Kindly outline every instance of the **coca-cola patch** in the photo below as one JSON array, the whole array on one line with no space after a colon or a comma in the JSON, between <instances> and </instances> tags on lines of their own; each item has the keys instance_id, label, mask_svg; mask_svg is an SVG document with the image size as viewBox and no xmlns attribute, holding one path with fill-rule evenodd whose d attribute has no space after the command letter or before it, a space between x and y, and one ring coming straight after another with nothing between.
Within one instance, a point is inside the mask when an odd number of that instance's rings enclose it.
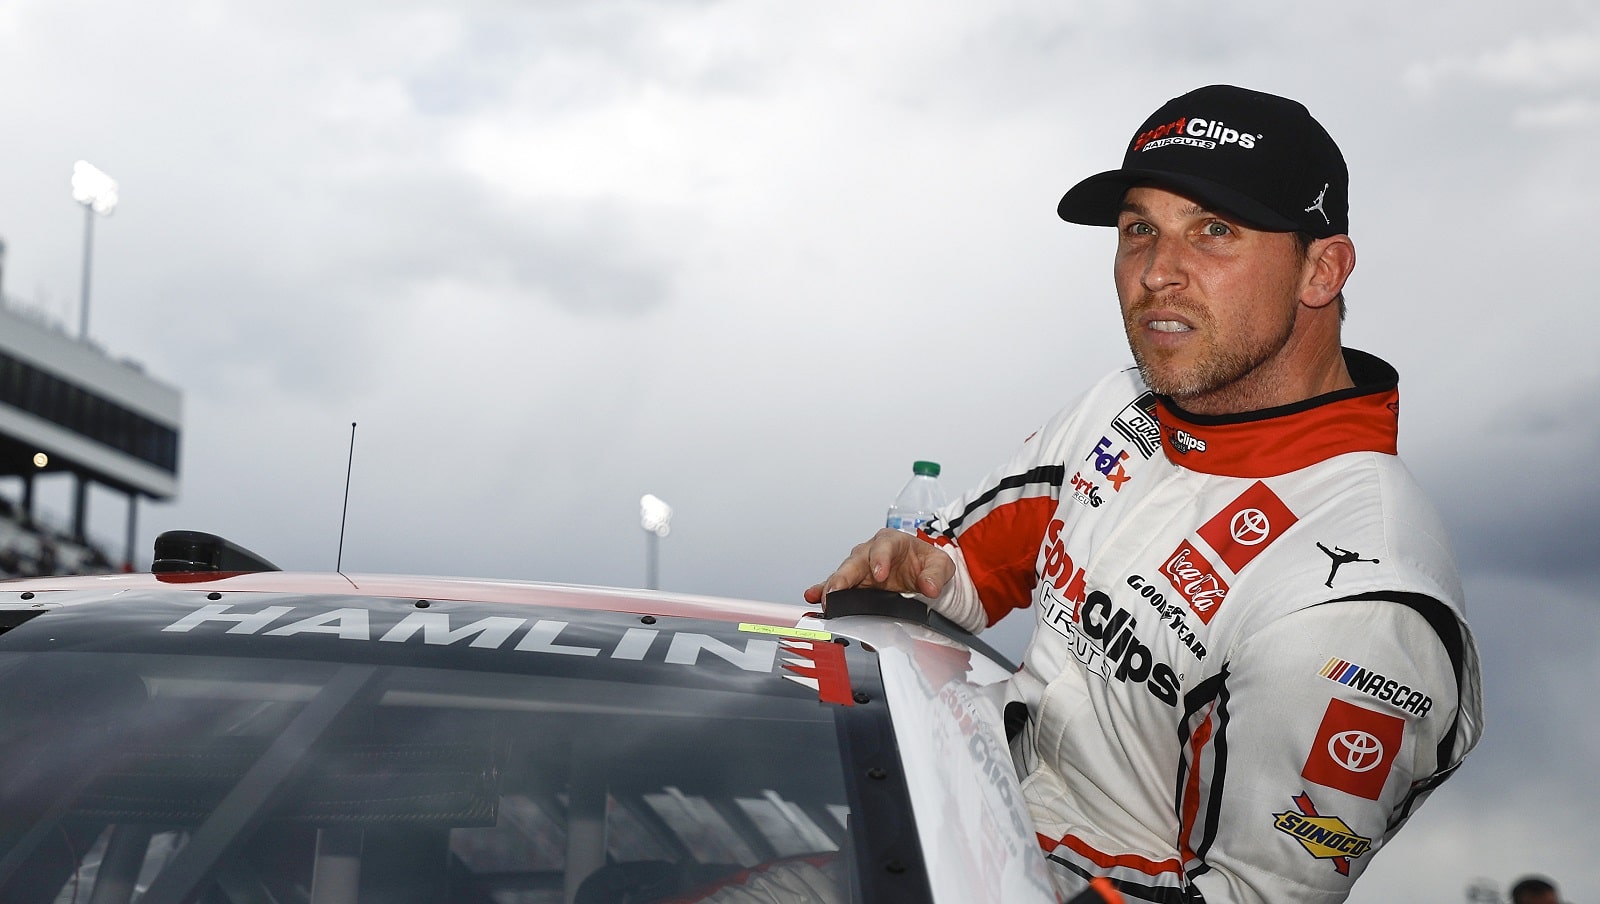
<instances>
[{"instance_id":1,"label":"coca-cola patch","mask_svg":"<svg viewBox=\"0 0 1600 904\"><path fill-rule=\"evenodd\" d=\"M1219 610L1229 590L1228 585L1211 564L1188 540L1184 540L1177 549L1161 567L1162 573L1203 623L1209 623Z\"/></svg>"}]
</instances>

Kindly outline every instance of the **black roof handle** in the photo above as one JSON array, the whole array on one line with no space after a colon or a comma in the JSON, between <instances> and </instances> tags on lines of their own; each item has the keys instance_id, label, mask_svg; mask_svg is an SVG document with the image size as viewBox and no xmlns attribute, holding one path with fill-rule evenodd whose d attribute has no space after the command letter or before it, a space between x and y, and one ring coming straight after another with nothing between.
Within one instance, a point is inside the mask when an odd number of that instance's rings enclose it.
<instances>
[{"instance_id":1,"label":"black roof handle","mask_svg":"<svg viewBox=\"0 0 1600 904\"><path fill-rule=\"evenodd\" d=\"M872 615L897 619L923 625L943 635L958 641L990 659L1010 672L1017 671L1018 666L974 634L930 608L918 598L887 590L864 588L849 588L831 591L827 596L822 617L826 619L860 615Z\"/></svg>"},{"instance_id":2,"label":"black roof handle","mask_svg":"<svg viewBox=\"0 0 1600 904\"><path fill-rule=\"evenodd\" d=\"M220 536L200 531L174 530L164 532L155 539L152 573L179 573L212 572L239 573L271 571L281 571L279 567L259 555Z\"/></svg>"}]
</instances>

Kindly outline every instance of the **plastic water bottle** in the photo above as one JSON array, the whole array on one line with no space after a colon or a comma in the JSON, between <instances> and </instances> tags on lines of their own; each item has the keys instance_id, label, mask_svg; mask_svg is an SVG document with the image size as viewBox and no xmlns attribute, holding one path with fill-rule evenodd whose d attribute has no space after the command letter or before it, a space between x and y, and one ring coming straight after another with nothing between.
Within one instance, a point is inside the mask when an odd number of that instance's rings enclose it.
<instances>
[{"instance_id":1,"label":"plastic water bottle","mask_svg":"<svg viewBox=\"0 0 1600 904\"><path fill-rule=\"evenodd\" d=\"M915 534L920 526L934 517L937 510L945 504L945 498L938 480L940 464L929 461L916 461L913 465L913 474L887 511L886 526L893 529Z\"/></svg>"}]
</instances>

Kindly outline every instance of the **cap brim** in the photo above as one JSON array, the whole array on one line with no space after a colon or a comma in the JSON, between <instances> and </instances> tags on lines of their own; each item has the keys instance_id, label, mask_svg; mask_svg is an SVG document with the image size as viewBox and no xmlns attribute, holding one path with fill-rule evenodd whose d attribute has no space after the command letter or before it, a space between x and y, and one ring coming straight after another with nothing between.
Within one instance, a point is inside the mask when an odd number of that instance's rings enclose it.
<instances>
[{"instance_id":1,"label":"cap brim","mask_svg":"<svg viewBox=\"0 0 1600 904\"><path fill-rule=\"evenodd\" d=\"M1255 228L1268 231L1290 232L1302 229L1301 225L1276 213L1265 205L1229 187L1205 178L1170 171L1135 169L1120 169L1100 173L1082 180L1064 195L1058 205L1058 216L1069 222L1099 226L1115 226L1122 210L1124 196L1130 188L1141 185L1153 185L1175 191Z\"/></svg>"}]
</instances>

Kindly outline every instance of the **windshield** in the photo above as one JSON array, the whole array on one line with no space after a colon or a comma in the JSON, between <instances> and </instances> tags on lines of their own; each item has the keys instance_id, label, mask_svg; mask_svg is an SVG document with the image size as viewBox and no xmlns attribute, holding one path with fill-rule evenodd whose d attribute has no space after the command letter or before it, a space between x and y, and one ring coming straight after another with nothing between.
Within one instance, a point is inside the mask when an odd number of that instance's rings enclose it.
<instances>
[{"instance_id":1,"label":"windshield","mask_svg":"<svg viewBox=\"0 0 1600 904\"><path fill-rule=\"evenodd\" d=\"M352 609L285 612L244 632L240 621L194 622L193 608L154 609L146 620L53 611L0 635L0 894L6 902L452 902L694 901L762 872L802 878L816 893L793 901L850 899L853 793L845 765L855 707L827 701L817 680L804 681L807 646L842 647L824 640L794 642L751 627L670 618L641 636L638 616L561 612L558 631L531 617L512 631L506 607L454 607L454 619L386 644L409 610L403 603L363 600L363 634L352 633ZM875 673L872 657L854 645L849 667ZM325 629L270 635L298 618Z\"/></svg>"}]
</instances>

